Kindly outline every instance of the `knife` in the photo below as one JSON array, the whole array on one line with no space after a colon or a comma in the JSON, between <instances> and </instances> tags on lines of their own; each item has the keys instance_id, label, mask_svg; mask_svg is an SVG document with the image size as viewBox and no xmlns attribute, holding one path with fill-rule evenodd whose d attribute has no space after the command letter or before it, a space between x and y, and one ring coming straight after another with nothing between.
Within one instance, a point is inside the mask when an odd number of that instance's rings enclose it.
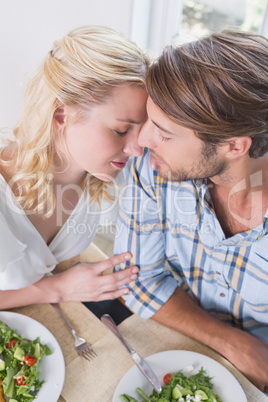
<instances>
[{"instance_id":1,"label":"knife","mask_svg":"<svg viewBox=\"0 0 268 402\"><path fill-rule=\"evenodd\" d=\"M153 387L157 393L160 393L162 389L160 382L158 378L149 365L145 360L141 358L137 352L130 346L117 327L112 317L108 314L104 314L101 318L101 320L106 327L120 340L130 354L133 360L139 369Z\"/></svg>"}]
</instances>

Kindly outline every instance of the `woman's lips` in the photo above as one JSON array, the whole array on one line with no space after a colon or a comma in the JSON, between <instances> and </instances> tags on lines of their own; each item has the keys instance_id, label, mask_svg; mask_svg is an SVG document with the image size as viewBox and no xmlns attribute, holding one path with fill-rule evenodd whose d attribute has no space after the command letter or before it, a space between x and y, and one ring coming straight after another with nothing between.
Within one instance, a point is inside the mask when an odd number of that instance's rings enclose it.
<instances>
[{"instance_id":1,"label":"woman's lips","mask_svg":"<svg viewBox=\"0 0 268 402\"><path fill-rule=\"evenodd\" d=\"M113 162L113 166L114 164L117 168L122 169L126 166L127 162L128 161L122 162L124 161L113 161L112 164Z\"/></svg>"}]
</instances>

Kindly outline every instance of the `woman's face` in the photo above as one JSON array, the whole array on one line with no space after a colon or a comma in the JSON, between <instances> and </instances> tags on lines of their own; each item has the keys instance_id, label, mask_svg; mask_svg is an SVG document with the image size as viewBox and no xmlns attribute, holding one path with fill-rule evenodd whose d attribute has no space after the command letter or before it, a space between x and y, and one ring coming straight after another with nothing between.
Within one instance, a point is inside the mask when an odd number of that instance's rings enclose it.
<instances>
[{"instance_id":1,"label":"woman's face","mask_svg":"<svg viewBox=\"0 0 268 402\"><path fill-rule=\"evenodd\" d=\"M112 181L124 167L130 155L138 156L142 154L142 149L138 144L138 136L142 126L145 122L147 118L146 107L147 94L145 89L137 86L132 85L113 88L111 95L105 103L98 105L89 107L84 116L75 122L71 122L65 127L63 135L65 140L56 142L56 146L60 154L66 155L66 162L69 178L78 176L88 172L104 181ZM74 114L74 110L70 107L65 106L59 113L55 112L54 121L56 126L56 130L65 122L71 119Z\"/></svg>"}]
</instances>

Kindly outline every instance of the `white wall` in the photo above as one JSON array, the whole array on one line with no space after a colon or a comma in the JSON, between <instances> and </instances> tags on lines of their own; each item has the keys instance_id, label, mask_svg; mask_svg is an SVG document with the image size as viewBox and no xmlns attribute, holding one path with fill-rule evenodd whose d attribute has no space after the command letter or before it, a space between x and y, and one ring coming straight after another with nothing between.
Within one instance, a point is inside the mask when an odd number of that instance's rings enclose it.
<instances>
[{"instance_id":1,"label":"white wall","mask_svg":"<svg viewBox=\"0 0 268 402\"><path fill-rule=\"evenodd\" d=\"M16 122L22 101L23 90L27 81L27 75L41 60L50 49L55 39L62 36L75 27L83 25L106 25L123 32L126 36L130 37L133 0L0 0L0 130L4 127L13 127Z\"/></svg>"}]
</instances>

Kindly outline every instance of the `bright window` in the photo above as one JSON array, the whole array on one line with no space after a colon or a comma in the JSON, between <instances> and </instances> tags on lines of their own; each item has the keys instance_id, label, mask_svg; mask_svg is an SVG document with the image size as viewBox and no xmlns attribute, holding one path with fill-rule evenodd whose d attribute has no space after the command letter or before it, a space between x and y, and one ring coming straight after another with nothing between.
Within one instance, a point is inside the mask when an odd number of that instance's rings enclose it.
<instances>
[{"instance_id":1,"label":"bright window","mask_svg":"<svg viewBox=\"0 0 268 402\"><path fill-rule=\"evenodd\" d=\"M237 28L244 30L255 32L261 32L264 22L265 12L267 4L267 0L187 0L183 0L182 14L180 17L181 22L178 33L181 40L188 37L194 37L199 38L210 33L217 32L225 28Z\"/></svg>"},{"instance_id":2,"label":"bright window","mask_svg":"<svg viewBox=\"0 0 268 402\"><path fill-rule=\"evenodd\" d=\"M167 45L174 43L183 42L209 34L214 32L218 32L225 28L237 28L241 30L256 32L268 37L268 0L133 0L132 19L131 39L143 48L152 50L156 56L161 53L163 48Z\"/></svg>"}]
</instances>

